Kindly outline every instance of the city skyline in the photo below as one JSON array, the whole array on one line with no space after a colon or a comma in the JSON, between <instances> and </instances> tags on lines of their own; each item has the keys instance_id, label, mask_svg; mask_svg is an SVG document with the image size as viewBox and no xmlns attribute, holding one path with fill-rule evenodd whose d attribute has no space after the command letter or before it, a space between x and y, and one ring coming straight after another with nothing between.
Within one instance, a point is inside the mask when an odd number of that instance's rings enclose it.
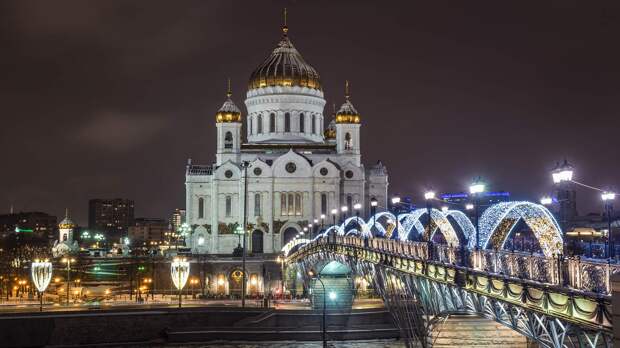
<instances>
[{"instance_id":1,"label":"city skyline","mask_svg":"<svg viewBox=\"0 0 620 348\"><path fill-rule=\"evenodd\" d=\"M329 122L332 102L340 105L344 99L344 79L351 80L351 98L365 119L362 131L366 166L381 159L389 168L391 193L411 196L420 203L428 185L440 192L466 191L471 179L481 175L493 190L510 190L514 198L535 201L552 190L551 168L566 157L576 168L575 178L600 187L616 184L620 169L605 152L613 148L617 120L613 100L618 94L618 48L608 44L618 32L617 7L583 8L566 4L530 9L525 5L507 4L472 5L466 8L424 4L376 8L363 3L351 10L348 3L313 5L281 1L266 7L247 2L247 11L234 11L234 5L195 2L170 9L162 4L149 7L111 2L101 5L61 2L52 4L12 3L1 15L10 25L7 55L0 59L14 68L0 84L6 121L14 126L2 131L10 170L0 174L7 213L11 203L17 211L41 210L61 217L67 206L78 223L85 226L89 198L134 198L138 216L168 217L175 208L184 207L183 166L188 158L210 164L215 153L213 117L226 93L226 79L231 76L234 102L242 106L250 71L277 41L282 18L278 8L288 7L290 34L300 52L320 71L329 101L324 113ZM580 189L578 208L581 214L603 210L599 195ZM373 139L384 133L391 141ZM317 18L328 26L316 27ZM351 25L338 25L350 18Z\"/></svg>"}]
</instances>

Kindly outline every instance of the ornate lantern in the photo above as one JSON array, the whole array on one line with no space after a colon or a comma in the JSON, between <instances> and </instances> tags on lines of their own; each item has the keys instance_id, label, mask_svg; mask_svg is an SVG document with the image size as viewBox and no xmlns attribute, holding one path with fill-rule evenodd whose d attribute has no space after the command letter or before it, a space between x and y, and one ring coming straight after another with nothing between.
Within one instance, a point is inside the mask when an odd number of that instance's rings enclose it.
<instances>
[{"instance_id":1,"label":"ornate lantern","mask_svg":"<svg viewBox=\"0 0 620 348\"><path fill-rule=\"evenodd\" d=\"M186 283L188 279L190 271L190 263L186 259L182 258L175 258L171 264L171 277L173 282L175 286L179 291L179 309L181 306L181 294L182 290Z\"/></svg>"},{"instance_id":2,"label":"ornate lantern","mask_svg":"<svg viewBox=\"0 0 620 348\"><path fill-rule=\"evenodd\" d=\"M31 273L33 281L35 286L39 292L40 296L40 309L42 312L43 302L43 294L50 282L52 277L52 263L47 260L41 261L37 259L32 263L31 268Z\"/></svg>"}]
</instances>

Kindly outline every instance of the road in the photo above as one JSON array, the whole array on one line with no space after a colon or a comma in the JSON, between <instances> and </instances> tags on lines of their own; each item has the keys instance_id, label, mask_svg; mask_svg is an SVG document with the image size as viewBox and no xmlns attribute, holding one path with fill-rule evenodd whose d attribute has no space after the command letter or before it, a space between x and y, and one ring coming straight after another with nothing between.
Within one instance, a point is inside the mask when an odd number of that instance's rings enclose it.
<instances>
[{"instance_id":1,"label":"road","mask_svg":"<svg viewBox=\"0 0 620 348\"><path fill-rule=\"evenodd\" d=\"M107 300L99 302L90 302L72 303L68 306L56 303L53 304L49 303L43 305L43 312L89 311L116 309L149 310L161 308L174 308L178 307L178 301L175 297L167 300L157 299L154 301L150 300L143 303L138 303L134 301L122 300ZM186 308L205 307L241 307L241 300L197 300L188 298L182 300L182 307ZM40 304L35 301L28 301L26 302L5 302L0 305L0 314L5 313L15 313L38 312ZM285 309L296 310L305 309L310 310L310 303L306 300L271 301L270 306L276 309ZM356 300L353 305L353 309L359 309L382 308L383 304L381 300L375 299L364 299L362 300ZM255 308L262 308L262 301L256 300L246 300L246 307Z\"/></svg>"}]
</instances>

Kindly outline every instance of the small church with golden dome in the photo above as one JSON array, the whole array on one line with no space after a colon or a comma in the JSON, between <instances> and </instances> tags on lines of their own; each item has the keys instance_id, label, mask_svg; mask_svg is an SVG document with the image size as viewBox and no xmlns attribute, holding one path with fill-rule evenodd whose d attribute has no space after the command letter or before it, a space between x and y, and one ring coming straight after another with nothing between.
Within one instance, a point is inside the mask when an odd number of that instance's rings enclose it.
<instances>
[{"instance_id":1,"label":"small church with golden dome","mask_svg":"<svg viewBox=\"0 0 620 348\"><path fill-rule=\"evenodd\" d=\"M277 254L285 244L299 234L309 238L316 234L321 225L328 226L333 220L332 210L337 209L336 220L340 220L343 214L354 215L357 202L361 205L360 215L365 216L369 214L371 198L375 198L380 206L386 206L388 179L386 168L379 162L367 168L362 162L360 130L363 118L351 101L347 81L342 105L327 125L324 111L326 102L318 71L308 63L294 46L289 36L288 28L284 24L281 38L271 53L251 74L244 102L246 113L239 108L229 90L227 98L215 115L217 147L215 162L211 164L195 164L189 160L186 169L186 222L191 228L186 237L186 245L195 254L230 255L239 243L239 236L234 232L241 231L245 220L247 227L247 253L253 256ZM343 206L348 207L347 212L342 211Z\"/></svg>"}]
</instances>

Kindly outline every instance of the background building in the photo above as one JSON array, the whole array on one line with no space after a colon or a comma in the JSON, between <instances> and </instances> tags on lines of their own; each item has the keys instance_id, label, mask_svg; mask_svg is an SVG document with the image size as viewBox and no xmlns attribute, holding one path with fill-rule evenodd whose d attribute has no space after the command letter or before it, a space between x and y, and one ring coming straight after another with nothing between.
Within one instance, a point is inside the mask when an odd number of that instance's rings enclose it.
<instances>
[{"instance_id":1,"label":"background building","mask_svg":"<svg viewBox=\"0 0 620 348\"><path fill-rule=\"evenodd\" d=\"M57 225L57 217L43 212L20 212L18 213L4 214L0 216L0 232L4 238L5 237L12 233L31 233L36 237L49 239L50 241L54 239Z\"/></svg>"},{"instance_id":2,"label":"background building","mask_svg":"<svg viewBox=\"0 0 620 348\"><path fill-rule=\"evenodd\" d=\"M186 210L184 209L176 208L172 214L169 221L173 231L179 231L179 230L181 226L186 220Z\"/></svg>"},{"instance_id":3,"label":"background building","mask_svg":"<svg viewBox=\"0 0 620 348\"><path fill-rule=\"evenodd\" d=\"M128 233L129 237L133 245L154 245L153 242L158 244L164 241L167 232L169 232L169 223L166 219L152 218L135 218L133 226L129 226Z\"/></svg>"},{"instance_id":4,"label":"background building","mask_svg":"<svg viewBox=\"0 0 620 348\"><path fill-rule=\"evenodd\" d=\"M94 233L99 232L104 233L107 239L111 241L118 241L122 237L127 235L129 227L133 225L134 221L134 204L133 200L117 198L118 199L91 199L89 202L89 229Z\"/></svg>"}]
</instances>

